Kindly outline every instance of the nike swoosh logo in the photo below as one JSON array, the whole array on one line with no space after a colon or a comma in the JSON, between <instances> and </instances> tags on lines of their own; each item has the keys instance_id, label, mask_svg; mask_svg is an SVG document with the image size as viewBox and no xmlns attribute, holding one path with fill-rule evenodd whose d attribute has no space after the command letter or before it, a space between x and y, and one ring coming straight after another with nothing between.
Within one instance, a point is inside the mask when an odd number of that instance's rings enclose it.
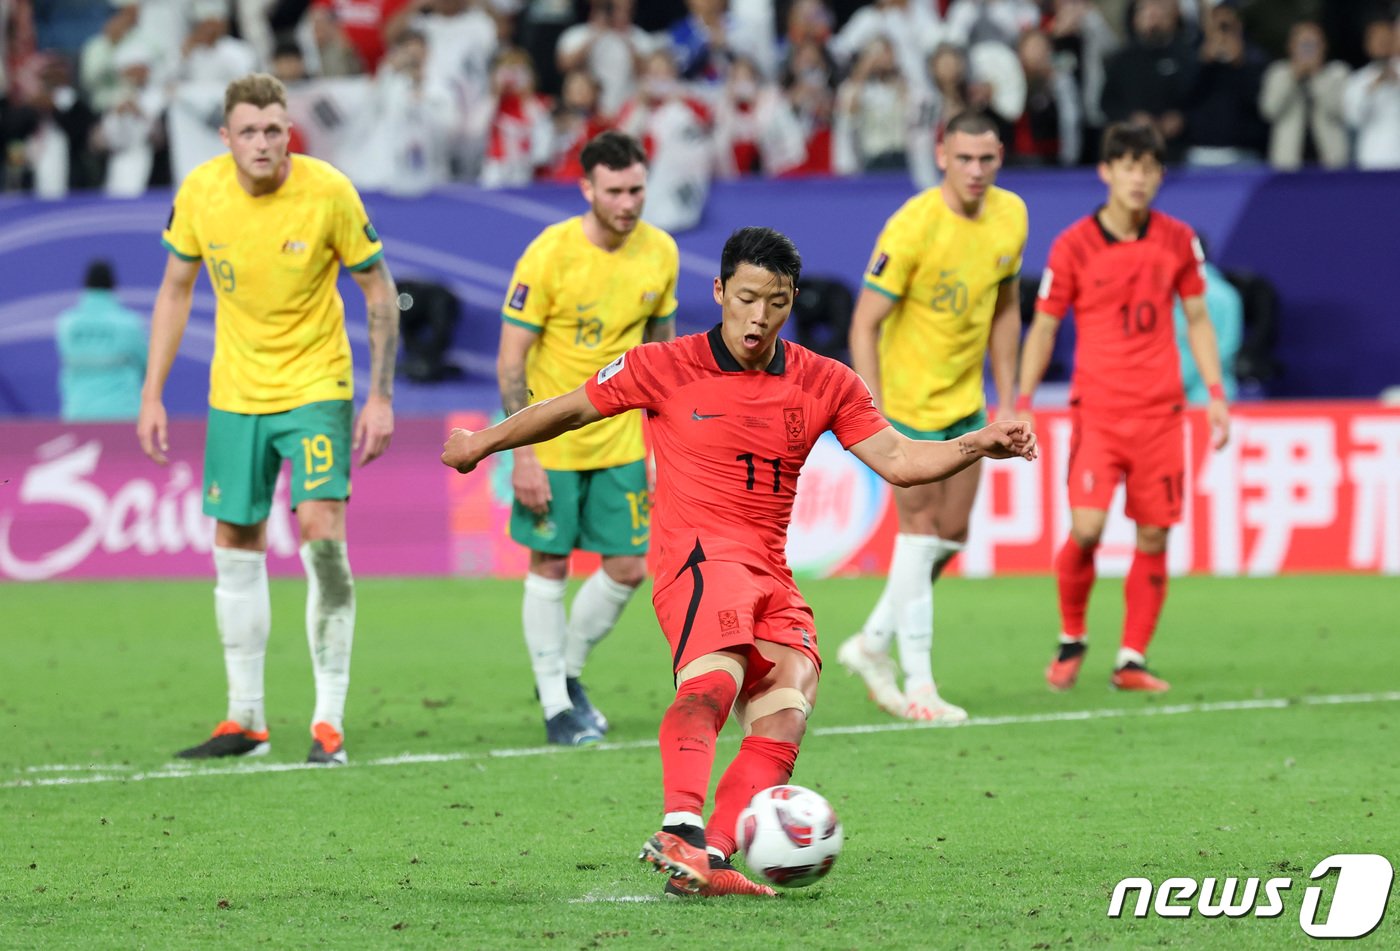
<instances>
[{"instance_id":1,"label":"nike swoosh logo","mask_svg":"<svg viewBox=\"0 0 1400 951\"><path fill-rule=\"evenodd\" d=\"M317 480L305 480L303 484L304 491L310 491L330 481L332 477L328 476Z\"/></svg>"},{"instance_id":2,"label":"nike swoosh logo","mask_svg":"<svg viewBox=\"0 0 1400 951\"><path fill-rule=\"evenodd\" d=\"M576 305L576 310L579 312L584 312L592 309L597 306L597 301L586 304Z\"/></svg>"},{"instance_id":3,"label":"nike swoosh logo","mask_svg":"<svg viewBox=\"0 0 1400 951\"><path fill-rule=\"evenodd\" d=\"M700 414L697 409L693 409L692 416L692 420L700 421L722 417L727 414Z\"/></svg>"},{"instance_id":4,"label":"nike swoosh logo","mask_svg":"<svg viewBox=\"0 0 1400 951\"><path fill-rule=\"evenodd\" d=\"M211 250L217 250L226 248L228 245L225 243L220 243L210 242L207 247Z\"/></svg>"},{"instance_id":5,"label":"nike swoosh logo","mask_svg":"<svg viewBox=\"0 0 1400 951\"><path fill-rule=\"evenodd\" d=\"M641 535L635 535L631 536L631 544L635 546L643 544L647 542L649 538L649 534L643 534Z\"/></svg>"},{"instance_id":6,"label":"nike swoosh logo","mask_svg":"<svg viewBox=\"0 0 1400 951\"><path fill-rule=\"evenodd\" d=\"M956 273L956 268L951 269L940 269L940 280L944 279L953 274Z\"/></svg>"}]
</instances>

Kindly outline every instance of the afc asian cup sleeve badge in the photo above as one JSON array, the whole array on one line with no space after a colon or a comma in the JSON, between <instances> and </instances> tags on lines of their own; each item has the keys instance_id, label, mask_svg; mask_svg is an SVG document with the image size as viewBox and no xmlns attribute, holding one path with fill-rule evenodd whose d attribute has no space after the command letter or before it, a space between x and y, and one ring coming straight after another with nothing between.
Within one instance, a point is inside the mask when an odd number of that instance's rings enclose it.
<instances>
[{"instance_id":1,"label":"afc asian cup sleeve badge","mask_svg":"<svg viewBox=\"0 0 1400 951\"><path fill-rule=\"evenodd\" d=\"M876 257L872 263L869 272L872 276L877 277L881 276L889 261L888 254L881 252Z\"/></svg>"},{"instance_id":2,"label":"afc asian cup sleeve badge","mask_svg":"<svg viewBox=\"0 0 1400 951\"><path fill-rule=\"evenodd\" d=\"M522 310L525 305L529 291L529 286L522 282L516 284L509 300L509 308L516 310Z\"/></svg>"},{"instance_id":3,"label":"afc asian cup sleeve badge","mask_svg":"<svg viewBox=\"0 0 1400 951\"><path fill-rule=\"evenodd\" d=\"M601 385L607 382L607 380L623 369L625 361L625 354L618 357L613 361L598 371L597 378L597 383Z\"/></svg>"}]
</instances>

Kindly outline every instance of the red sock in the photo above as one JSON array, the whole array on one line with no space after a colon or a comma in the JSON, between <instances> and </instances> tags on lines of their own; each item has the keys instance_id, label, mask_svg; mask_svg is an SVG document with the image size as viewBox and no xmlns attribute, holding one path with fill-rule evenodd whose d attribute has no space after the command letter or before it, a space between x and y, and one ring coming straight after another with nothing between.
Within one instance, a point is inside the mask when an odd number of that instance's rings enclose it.
<instances>
[{"instance_id":1,"label":"red sock","mask_svg":"<svg viewBox=\"0 0 1400 951\"><path fill-rule=\"evenodd\" d=\"M1084 638L1086 628L1085 621L1089 595L1095 580L1094 554L1097 546L1082 547L1071 534L1066 540L1055 559L1063 634L1073 638Z\"/></svg>"},{"instance_id":2,"label":"red sock","mask_svg":"<svg viewBox=\"0 0 1400 951\"><path fill-rule=\"evenodd\" d=\"M714 810L706 827L706 845L721 850L726 857L736 852L736 824L740 814L759 790L789 782L798 753L798 744L760 736L749 736L742 741L739 752L723 775L716 790Z\"/></svg>"},{"instance_id":3,"label":"red sock","mask_svg":"<svg viewBox=\"0 0 1400 951\"><path fill-rule=\"evenodd\" d=\"M1166 595L1168 584L1165 553L1149 554L1137 549L1126 578L1125 587L1126 608L1123 633L1122 646L1145 656L1148 646L1152 640Z\"/></svg>"},{"instance_id":4,"label":"red sock","mask_svg":"<svg viewBox=\"0 0 1400 951\"><path fill-rule=\"evenodd\" d=\"M659 741L662 763L665 812L702 812L708 789L715 753L715 742L737 696L737 684L726 671L716 670L682 682L674 701L663 716L659 733Z\"/></svg>"}]
</instances>

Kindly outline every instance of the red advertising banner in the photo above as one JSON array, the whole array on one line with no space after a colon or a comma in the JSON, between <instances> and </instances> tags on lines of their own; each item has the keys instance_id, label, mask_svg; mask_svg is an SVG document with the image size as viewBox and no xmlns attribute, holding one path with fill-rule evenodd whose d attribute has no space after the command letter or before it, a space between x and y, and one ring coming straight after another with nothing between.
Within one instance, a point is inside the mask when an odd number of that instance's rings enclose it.
<instances>
[{"instance_id":1,"label":"red advertising banner","mask_svg":"<svg viewBox=\"0 0 1400 951\"><path fill-rule=\"evenodd\" d=\"M1235 409L1233 438L1224 452L1212 453L1204 415L1193 411L1187 418L1187 503L1183 522L1172 533L1168 564L1173 573L1268 575L1304 571L1352 571L1400 574L1400 408L1364 403L1251 404ZM172 424L170 466L158 467L139 451L131 425L0 424L0 580L208 576L213 523L201 513L202 422ZM450 427L480 428L484 415L468 412L443 419L401 419L388 454L354 475L348 528L352 566L361 575L521 576L527 554L506 536L510 497L509 457L495 458L467 477L452 473L437 462L442 442ZM1064 411L1044 411L1036 417L1043 452L1039 461L986 463L968 548L951 569L972 576L1046 571L1068 528L1065 475L1071 423ZM787 549L795 571L810 576L884 572L896 528L891 493L886 485L827 435L817 446L802 472ZM283 480L269 522L269 566L275 574L301 574L296 527ZM1133 545L1133 528L1123 515L1120 490L1098 557L1104 574L1126 572Z\"/></svg>"},{"instance_id":2,"label":"red advertising banner","mask_svg":"<svg viewBox=\"0 0 1400 951\"><path fill-rule=\"evenodd\" d=\"M1245 404L1233 410L1231 443L1221 452L1212 452L1204 412L1192 409L1186 419L1186 504L1183 520L1171 533L1168 568L1175 574L1260 575L1308 571L1355 571L1400 574L1400 408L1364 403ZM1065 486L1071 426L1067 411L1041 411L1035 418L1042 456L1034 465L1016 461L986 463L967 548L953 566L968 576L1050 571L1055 550L1068 533L1069 515ZM804 468L789 555L795 569L814 574L863 573L886 570L895 530L893 504L879 479L867 489L876 500L847 508L843 519L827 497L855 481L863 467L833 445L837 452L815 453L812 485ZM1134 542L1133 525L1123 514L1123 491L1119 488L1098 557L1098 570L1109 575L1126 573ZM818 501L803 497L810 487Z\"/></svg>"}]
</instances>

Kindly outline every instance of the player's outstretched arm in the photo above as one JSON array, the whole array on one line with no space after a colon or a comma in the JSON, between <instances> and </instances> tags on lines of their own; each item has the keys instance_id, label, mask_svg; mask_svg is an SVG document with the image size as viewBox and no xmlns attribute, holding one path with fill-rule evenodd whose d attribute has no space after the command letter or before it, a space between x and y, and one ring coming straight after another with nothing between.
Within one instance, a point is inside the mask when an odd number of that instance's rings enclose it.
<instances>
[{"instance_id":1,"label":"player's outstretched arm","mask_svg":"<svg viewBox=\"0 0 1400 951\"><path fill-rule=\"evenodd\" d=\"M469 472L485 458L496 452L542 442L597 421L603 417L586 395L583 385L565 394L531 405L489 428L477 432L461 429L453 429L446 443L441 458L442 463L463 473Z\"/></svg>"},{"instance_id":2,"label":"player's outstretched arm","mask_svg":"<svg viewBox=\"0 0 1400 951\"><path fill-rule=\"evenodd\" d=\"M172 253L168 255L166 267L153 309L146 372L137 424L137 433L143 452L161 465L167 464L168 438L168 419L163 403L163 390L189 319L194 286L202 265L200 260L186 260Z\"/></svg>"},{"instance_id":3,"label":"player's outstretched arm","mask_svg":"<svg viewBox=\"0 0 1400 951\"><path fill-rule=\"evenodd\" d=\"M1028 423L1021 421L1000 421L951 441L913 441L890 426L850 447L850 451L884 479L894 485L904 487L938 481L948 478L982 458L1002 459L1017 457L1033 460L1038 454L1036 438Z\"/></svg>"},{"instance_id":4,"label":"player's outstretched arm","mask_svg":"<svg viewBox=\"0 0 1400 951\"><path fill-rule=\"evenodd\" d=\"M387 449L394 429L392 402L400 319L396 285L385 262L381 259L371 267L351 274L365 297L368 317L370 350L370 391L355 427L353 447L360 450L359 465L365 465L377 458Z\"/></svg>"}]
</instances>

